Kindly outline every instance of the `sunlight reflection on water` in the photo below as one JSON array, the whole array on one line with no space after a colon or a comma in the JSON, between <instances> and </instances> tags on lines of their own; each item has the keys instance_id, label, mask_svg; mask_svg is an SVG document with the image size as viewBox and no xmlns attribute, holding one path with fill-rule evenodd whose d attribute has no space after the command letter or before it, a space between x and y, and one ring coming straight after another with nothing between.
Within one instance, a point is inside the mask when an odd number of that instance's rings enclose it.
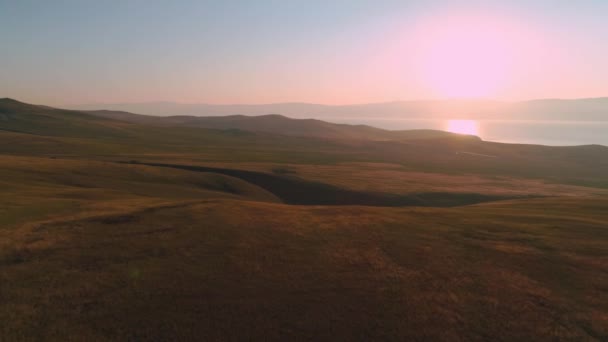
<instances>
[{"instance_id":1,"label":"sunlight reflection on water","mask_svg":"<svg viewBox=\"0 0 608 342\"><path fill-rule=\"evenodd\" d=\"M473 121L477 123L477 133L483 140L502 142L553 145L572 145L599 144L608 146L608 121L556 121L494 120L458 120L462 121ZM393 130L426 129L449 130L449 122L454 120L403 119L387 118L356 118L340 120L344 123L365 124L381 128Z\"/></svg>"},{"instance_id":2,"label":"sunlight reflection on water","mask_svg":"<svg viewBox=\"0 0 608 342\"><path fill-rule=\"evenodd\" d=\"M475 135L480 136L479 123L475 120L447 120L446 131L454 133L471 135Z\"/></svg>"}]
</instances>

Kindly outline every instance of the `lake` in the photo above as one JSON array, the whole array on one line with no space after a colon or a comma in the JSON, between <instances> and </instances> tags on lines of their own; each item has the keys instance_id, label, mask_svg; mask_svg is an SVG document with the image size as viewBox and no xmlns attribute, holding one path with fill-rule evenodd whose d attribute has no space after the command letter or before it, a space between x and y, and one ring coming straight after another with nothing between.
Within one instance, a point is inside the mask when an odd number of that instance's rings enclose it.
<instances>
[{"instance_id":1,"label":"lake","mask_svg":"<svg viewBox=\"0 0 608 342\"><path fill-rule=\"evenodd\" d=\"M500 142L551 145L574 145L597 144L608 146L608 121L541 121L507 120L476 120L480 136L483 140ZM385 118L376 118L362 119L343 119L340 123L363 124L391 130L424 129L430 129L447 130L449 120L405 119Z\"/></svg>"}]
</instances>

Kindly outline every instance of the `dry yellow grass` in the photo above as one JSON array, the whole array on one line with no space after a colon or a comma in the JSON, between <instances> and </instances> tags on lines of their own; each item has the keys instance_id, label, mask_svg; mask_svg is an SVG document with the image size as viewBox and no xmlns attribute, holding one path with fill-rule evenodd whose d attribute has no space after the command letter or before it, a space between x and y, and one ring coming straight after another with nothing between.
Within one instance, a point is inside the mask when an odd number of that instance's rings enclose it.
<instances>
[{"instance_id":1,"label":"dry yellow grass","mask_svg":"<svg viewBox=\"0 0 608 342\"><path fill-rule=\"evenodd\" d=\"M0 327L0 335L8 338L59 340L69 339L147 340L318 339L548 340L553 339L600 340L608 336L605 323L607 274L608 200L590 199L535 200L444 209L428 208L311 207L228 200L213 200L124 210L121 214L48 223L12 236L13 253L3 256L0 287L3 304L0 319L11 324ZM564 208L577 212L564 222L562 218Z\"/></svg>"},{"instance_id":2,"label":"dry yellow grass","mask_svg":"<svg viewBox=\"0 0 608 342\"><path fill-rule=\"evenodd\" d=\"M465 138L406 141L337 140L282 136L231 130L216 131L193 128L128 124L4 100L0 109L6 119L0 123L0 341L42 341L307 340L430 340L449 341L608 340L608 149L599 146L555 147L498 144ZM181 169L115 162L128 161L207 166L261 171L265 174L203 169ZM378 207L408 204L428 207ZM377 207L348 206L343 203L376 205Z\"/></svg>"},{"instance_id":3,"label":"dry yellow grass","mask_svg":"<svg viewBox=\"0 0 608 342\"><path fill-rule=\"evenodd\" d=\"M205 198L245 198L261 201L278 201L277 197L265 190L236 178L217 174L197 173L179 170L162 169L138 165L119 164L92 160L71 160L34 157L0 156L0 185L3 190L0 194L0 228L13 226L23 223L81 213L107 212L108 208L128 207L128 203L140 203L149 205L175 200L189 200Z\"/></svg>"},{"instance_id":4,"label":"dry yellow grass","mask_svg":"<svg viewBox=\"0 0 608 342\"><path fill-rule=\"evenodd\" d=\"M352 190L382 192L399 194L408 193L441 192L481 193L491 195L514 195L563 196L608 195L607 189L562 184L537 178L530 178L480 175L475 173L459 175L440 173L411 171L408 167L399 164L377 163L338 163L330 165L286 164L279 163L210 162L190 156L166 155L161 159L176 164L206 166L273 173L277 169L285 169L289 171L288 175L309 180L326 183ZM144 156L141 160L148 160Z\"/></svg>"}]
</instances>

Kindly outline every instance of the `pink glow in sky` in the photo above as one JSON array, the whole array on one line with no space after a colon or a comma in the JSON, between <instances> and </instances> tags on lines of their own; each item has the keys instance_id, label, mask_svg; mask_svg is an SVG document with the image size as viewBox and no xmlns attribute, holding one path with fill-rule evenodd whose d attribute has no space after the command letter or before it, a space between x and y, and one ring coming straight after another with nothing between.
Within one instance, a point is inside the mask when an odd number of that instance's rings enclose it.
<instances>
[{"instance_id":1,"label":"pink glow in sky","mask_svg":"<svg viewBox=\"0 0 608 342\"><path fill-rule=\"evenodd\" d=\"M511 27L500 27L501 23L490 22L490 20L472 17L464 17L457 20L447 21L440 25L428 27L428 32L418 32L421 36L418 50L414 52L414 60L415 66L418 70L418 78L434 92L443 97L481 97L494 95L508 80L508 75L513 72L514 65L513 52L521 48L529 49Z\"/></svg>"},{"instance_id":2,"label":"pink glow in sky","mask_svg":"<svg viewBox=\"0 0 608 342\"><path fill-rule=\"evenodd\" d=\"M6 2L0 11L0 38L3 42L0 96L53 105L64 104L169 101L193 103L251 103L302 102L345 104L408 100L482 97L500 100L521 100L539 98L567 98L608 96L608 27L606 20L608 1L504 0L471 1L467 0L271 1L196 1L192 0L145 2L109 0L101 2Z\"/></svg>"},{"instance_id":3,"label":"pink glow in sky","mask_svg":"<svg viewBox=\"0 0 608 342\"><path fill-rule=\"evenodd\" d=\"M528 82L534 82L535 71L541 71L541 62L555 50L549 36L545 36L540 30L535 30L533 25L526 25L505 15L483 13L449 12L420 21L411 35L411 39L407 45L410 52L408 70L420 87L428 91L432 97L449 98L509 97L510 89L516 87L523 77Z\"/></svg>"}]
</instances>

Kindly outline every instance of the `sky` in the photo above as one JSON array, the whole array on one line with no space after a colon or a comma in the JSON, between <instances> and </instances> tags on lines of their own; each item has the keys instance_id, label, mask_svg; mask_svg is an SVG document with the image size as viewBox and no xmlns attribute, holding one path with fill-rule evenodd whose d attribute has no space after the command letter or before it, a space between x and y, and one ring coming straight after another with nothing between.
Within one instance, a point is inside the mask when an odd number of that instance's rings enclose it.
<instances>
[{"instance_id":1,"label":"sky","mask_svg":"<svg viewBox=\"0 0 608 342\"><path fill-rule=\"evenodd\" d=\"M57 105L167 101L217 104L297 102L345 104L426 99L464 98L488 98L502 100L521 100L539 98L575 98L608 96L608 1L602 0L416 1L362 0L220 0L216 1L194 0L90 0L0 0L0 97L12 97L26 102Z\"/></svg>"}]
</instances>

